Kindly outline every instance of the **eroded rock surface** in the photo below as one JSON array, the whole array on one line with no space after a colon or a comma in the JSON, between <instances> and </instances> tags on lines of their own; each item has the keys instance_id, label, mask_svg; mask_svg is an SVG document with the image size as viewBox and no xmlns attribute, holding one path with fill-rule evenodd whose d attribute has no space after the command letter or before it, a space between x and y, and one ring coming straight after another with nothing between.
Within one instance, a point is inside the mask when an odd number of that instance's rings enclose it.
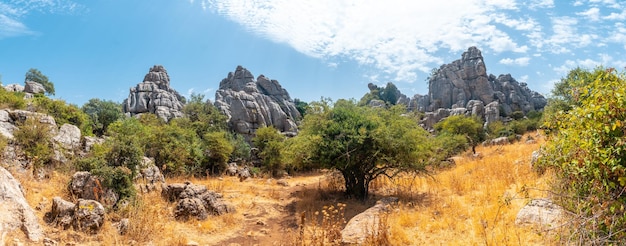
<instances>
[{"instance_id":1,"label":"eroded rock surface","mask_svg":"<svg viewBox=\"0 0 626 246\"><path fill-rule=\"evenodd\" d=\"M170 78L163 66L159 65L154 65L149 71L144 78L143 82L130 89L130 93L128 98L123 101L123 112L132 116L144 113L154 113L160 118L166 121L183 116L182 109L184 105L184 98L176 91L170 87Z\"/></svg>"},{"instance_id":2,"label":"eroded rock surface","mask_svg":"<svg viewBox=\"0 0 626 246\"><path fill-rule=\"evenodd\" d=\"M549 199L541 198L543 199L534 199L532 200L518 212L515 222L518 225L535 225L545 229L550 229L559 226L562 222L563 217L565 213L564 212L563 208L555 204Z\"/></svg>"},{"instance_id":3,"label":"eroded rock surface","mask_svg":"<svg viewBox=\"0 0 626 246\"><path fill-rule=\"evenodd\" d=\"M362 245L368 237L372 235L372 233L377 233L379 230L378 226L380 226L380 218L381 214L387 211L392 206L398 202L398 198L394 197L388 197L377 201L376 205L355 216L349 221L341 232L342 238L342 244L347 245Z\"/></svg>"},{"instance_id":4,"label":"eroded rock surface","mask_svg":"<svg viewBox=\"0 0 626 246\"><path fill-rule=\"evenodd\" d=\"M170 202L176 202L174 213L175 218L179 220L186 220L192 218L203 220L207 218L208 214L221 215L235 211L234 207L228 204L222 199L222 195L213 191L207 189L206 186L200 185L196 185L186 182L188 183L177 183L165 185L162 185L162 197Z\"/></svg>"},{"instance_id":5,"label":"eroded rock surface","mask_svg":"<svg viewBox=\"0 0 626 246\"><path fill-rule=\"evenodd\" d=\"M282 88L278 81L269 79L263 75L258 76L256 80L250 71L238 65L235 72L230 72L227 77L220 82L219 88L216 92L215 101L214 105L222 112L227 115L229 127L249 140L253 137L257 129L266 126L271 126L284 133L292 133L297 132L297 128L296 121L302 117L296 108L294 103L286 90Z\"/></svg>"},{"instance_id":6,"label":"eroded rock surface","mask_svg":"<svg viewBox=\"0 0 626 246\"><path fill-rule=\"evenodd\" d=\"M30 206L26 200L20 183L7 170L0 166L0 235L3 235L11 231L18 229L22 230L31 241L38 241L42 240L44 236L43 231L39 223L34 211Z\"/></svg>"}]
</instances>

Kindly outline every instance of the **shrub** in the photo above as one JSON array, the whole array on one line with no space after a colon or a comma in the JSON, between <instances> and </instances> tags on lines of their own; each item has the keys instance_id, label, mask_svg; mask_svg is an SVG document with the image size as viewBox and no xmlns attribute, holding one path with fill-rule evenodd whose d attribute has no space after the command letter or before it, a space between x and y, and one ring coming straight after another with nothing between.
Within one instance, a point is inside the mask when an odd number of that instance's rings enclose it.
<instances>
[{"instance_id":1,"label":"shrub","mask_svg":"<svg viewBox=\"0 0 626 246\"><path fill-rule=\"evenodd\" d=\"M51 141L51 131L50 126L40 122L40 119L33 117L29 117L23 123L19 124L19 128L14 133L15 140L23 149L28 159L32 161L35 169L43 167L51 163L53 155L53 149Z\"/></svg>"},{"instance_id":2,"label":"shrub","mask_svg":"<svg viewBox=\"0 0 626 246\"><path fill-rule=\"evenodd\" d=\"M75 105L69 104L62 100L54 100L49 98L42 95L36 95L34 99L34 103L38 111L49 115L53 117L58 125L69 123L78 127L83 135L93 135L92 130L92 124L88 115Z\"/></svg>"},{"instance_id":3,"label":"shrub","mask_svg":"<svg viewBox=\"0 0 626 246\"><path fill-rule=\"evenodd\" d=\"M263 165L267 171L271 172L272 175L277 175L280 171L284 170L284 166L281 159L281 151L283 147L283 143L285 138L279 131L274 128L270 126L271 127L263 127L256 130L256 135L253 139L254 146L258 148L260 152L260 156L263 161Z\"/></svg>"},{"instance_id":4,"label":"shrub","mask_svg":"<svg viewBox=\"0 0 626 246\"><path fill-rule=\"evenodd\" d=\"M3 108L20 109L24 109L26 106L26 102L24 99L24 93L22 92L11 92L7 91L3 88L0 85L0 106Z\"/></svg>"}]
</instances>

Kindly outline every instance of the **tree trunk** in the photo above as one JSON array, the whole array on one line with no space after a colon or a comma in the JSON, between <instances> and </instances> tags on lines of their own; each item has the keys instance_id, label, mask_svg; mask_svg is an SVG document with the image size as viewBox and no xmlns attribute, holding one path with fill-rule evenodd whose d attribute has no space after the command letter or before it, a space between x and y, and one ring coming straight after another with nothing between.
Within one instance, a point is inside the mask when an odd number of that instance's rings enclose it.
<instances>
[{"instance_id":1,"label":"tree trunk","mask_svg":"<svg viewBox=\"0 0 626 246\"><path fill-rule=\"evenodd\" d=\"M368 198L368 187L369 183L366 179L364 174L361 174L357 172L352 172L348 170L342 172L344 177L346 190L346 194L351 197L364 200Z\"/></svg>"}]
</instances>

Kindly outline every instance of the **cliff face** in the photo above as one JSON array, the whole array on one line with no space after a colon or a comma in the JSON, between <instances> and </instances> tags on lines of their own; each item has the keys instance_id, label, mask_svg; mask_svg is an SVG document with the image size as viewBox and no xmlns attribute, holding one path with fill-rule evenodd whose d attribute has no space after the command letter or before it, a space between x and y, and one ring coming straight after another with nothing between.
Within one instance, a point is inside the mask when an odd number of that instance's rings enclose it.
<instances>
[{"instance_id":1,"label":"cliff face","mask_svg":"<svg viewBox=\"0 0 626 246\"><path fill-rule=\"evenodd\" d=\"M216 93L214 105L228 116L228 123L230 128L236 132L241 134L249 140L253 137L257 129L266 126L272 126L283 133L296 135L297 131L296 121L301 117L287 91L281 87L278 81L270 79L261 75L255 80L251 72L239 65L234 72L230 72L227 77L220 82L220 86Z\"/></svg>"},{"instance_id":2,"label":"cliff face","mask_svg":"<svg viewBox=\"0 0 626 246\"><path fill-rule=\"evenodd\" d=\"M154 113L160 118L166 121L183 116L182 111L184 99L179 93L170 87L170 79L164 67L160 65L154 65L145 76L143 81L130 89L129 97L123 101L123 112L132 116L143 113Z\"/></svg>"}]
</instances>

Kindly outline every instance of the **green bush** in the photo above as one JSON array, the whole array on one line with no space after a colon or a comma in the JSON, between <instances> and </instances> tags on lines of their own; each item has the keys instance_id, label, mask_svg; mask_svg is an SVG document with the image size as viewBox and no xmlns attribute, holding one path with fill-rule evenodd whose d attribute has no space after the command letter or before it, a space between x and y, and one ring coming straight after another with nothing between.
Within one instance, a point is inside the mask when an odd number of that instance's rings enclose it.
<instances>
[{"instance_id":1,"label":"green bush","mask_svg":"<svg viewBox=\"0 0 626 246\"><path fill-rule=\"evenodd\" d=\"M213 173L221 172L225 169L230 156L234 152L234 147L231 142L227 133L223 131L218 132L209 132L204 135L203 138L206 159L208 159L204 162L208 165L205 168Z\"/></svg>"},{"instance_id":2,"label":"green bush","mask_svg":"<svg viewBox=\"0 0 626 246\"><path fill-rule=\"evenodd\" d=\"M15 140L23 149L27 158L32 161L35 169L40 168L52 163L52 158L54 153L51 141L51 126L40 122L40 119L33 117L28 117L25 122L18 124L18 129L14 133Z\"/></svg>"},{"instance_id":3,"label":"green bush","mask_svg":"<svg viewBox=\"0 0 626 246\"><path fill-rule=\"evenodd\" d=\"M24 98L24 93L22 92L10 92L5 90L5 89L0 86L0 107L4 108L17 109L24 109L26 106L26 102Z\"/></svg>"},{"instance_id":4,"label":"green bush","mask_svg":"<svg viewBox=\"0 0 626 246\"><path fill-rule=\"evenodd\" d=\"M263 161L263 165L267 171L269 171L273 176L278 175L282 170L283 172L285 167L283 164L281 157L283 147L285 138L279 131L274 128L270 126L271 127L264 127L257 129L256 134L252 141L253 141L254 146L258 148L260 152L260 156Z\"/></svg>"},{"instance_id":5,"label":"green bush","mask_svg":"<svg viewBox=\"0 0 626 246\"><path fill-rule=\"evenodd\" d=\"M33 100L34 104L37 109L36 111L47 114L53 117L59 126L68 123L77 126L81 131L82 135L86 135L89 136L93 135L92 128L92 123L89 116L85 113L78 107L76 105L68 104L62 100L54 100L42 95L36 95Z\"/></svg>"},{"instance_id":6,"label":"green bush","mask_svg":"<svg viewBox=\"0 0 626 246\"><path fill-rule=\"evenodd\" d=\"M561 110L548 115L546 125L551 134L548 142L543 148L543 156L539 161L539 169L548 168L554 169L558 179L552 191L560 195L555 198L578 218L571 226L572 238L578 238L581 245L609 245L626 241L626 208L626 150L626 93L626 75L611 69L599 68L593 71L582 72L578 69L571 71L577 76L567 76L585 81L562 81L554 89L571 92L569 100L562 100L572 109L565 111Z\"/></svg>"}]
</instances>

